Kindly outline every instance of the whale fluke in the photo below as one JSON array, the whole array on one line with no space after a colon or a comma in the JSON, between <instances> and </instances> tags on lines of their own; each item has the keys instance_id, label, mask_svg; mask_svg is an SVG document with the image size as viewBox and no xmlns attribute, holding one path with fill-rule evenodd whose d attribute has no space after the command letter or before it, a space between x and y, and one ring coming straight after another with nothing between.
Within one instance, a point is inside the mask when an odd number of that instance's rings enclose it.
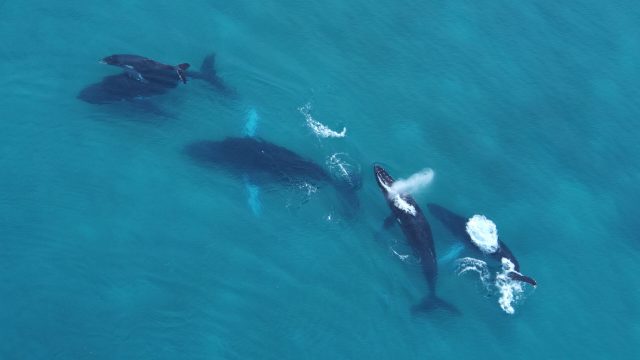
<instances>
[{"instance_id":1,"label":"whale fluke","mask_svg":"<svg viewBox=\"0 0 640 360\"><path fill-rule=\"evenodd\" d=\"M186 74L193 78L203 80L207 82L213 86L219 91L226 93L232 93L231 89L229 89L221 78L217 74L215 68L215 54L213 53L206 56L203 61L199 71L190 71Z\"/></svg>"}]
</instances>

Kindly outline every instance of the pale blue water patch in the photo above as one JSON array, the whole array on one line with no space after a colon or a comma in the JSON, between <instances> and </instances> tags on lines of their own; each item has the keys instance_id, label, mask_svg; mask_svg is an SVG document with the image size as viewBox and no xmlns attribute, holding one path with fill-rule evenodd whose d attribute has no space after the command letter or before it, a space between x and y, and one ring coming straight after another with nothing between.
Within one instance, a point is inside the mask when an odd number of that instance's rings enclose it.
<instances>
[{"instance_id":1,"label":"pale blue water patch","mask_svg":"<svg viewBox=\"0 0 640 360\"><path fill-rule=\"evenodd\" d=\"M640 338L640 298L635 274L640 260L639 222L635 219L640 175L639 37L640 7L635 1L500 2L394 1L195 1L185 4L168 1L55 2L0 2L0 169L0 359L243 359L606 358L635 359ZM482 213L496 223L500 237L516 255L524 272L540 285L515 306L515 315L504 314L494 297L487 298L473 276L458 277L450 264L439 267L438 294L462 311L457 317L442 311L416 317L409 310L428 293L419 265L402 262L389 249L389 243L408 245L398 227L377 235L389 210L370 173L373 162L382 162L394 177L406 177L422 168L433 168L436 175L429 188L415 196L432 226L438 257L449 257L455 239L425 208L432 201L466 216ZM259 188L260 217L253 215L251 185L221 170L196 165L183 151L190 142L240 136L255 118L255 134L323 165L337 152L362 169L364 184L358 195L360 206L354 216L344 216L342 194L328 185L313 191L271 184ZM236 93L224 97L207 83L195 79L145 103L93 105L75 99L81 89L121 70L96 62L113 53L136 53L170 64L189 62L195 70L209 53L215 52L217 73ZM317 138L297 108L311 101L314 118L335 130L349 129L346 138Z\"/></svg>"}]
</instances>

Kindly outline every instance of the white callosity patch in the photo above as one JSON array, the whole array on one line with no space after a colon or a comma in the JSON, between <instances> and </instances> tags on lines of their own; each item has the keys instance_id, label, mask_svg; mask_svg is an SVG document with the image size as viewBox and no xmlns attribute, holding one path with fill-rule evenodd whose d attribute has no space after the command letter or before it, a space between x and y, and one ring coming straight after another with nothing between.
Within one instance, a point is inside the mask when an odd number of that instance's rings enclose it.
<instances>
[{"instance_id":1,"label":"white callosity patch","mask_svg":"<svg viewBox=\"0 0 640 360\"><path fill-rule=\"evenodd\" d=\"M395 207L413 216L417 215L415 207L410 204L404 199L403 199L401 195L395 192L392 192L392 188L388 186L382 182L380 182L387 192L387 196L393 203Z\"/></svg>"},{"instance_id":2,"label":"white callosity patch","mask_svg":"<svg viewBox=\"0 0 640 360\"><path fill-rule=\"evenodd\" d=\"M414 216L416 215L416 210L414 206L410 204L398 194L397 194L392 198L394 205L394 206L403 211Z\"/></svg>"},{"instance_id":3,"label":"white callosity patch","mask_svg":"<svg viewBox=\"0 0 640 360\"><path fill-rule=\"evenodd\" d=\"M474 244L479 247L482 252L489 254L496 252L499 248L497 228L493 222L482 215L475 215L469 219L466 225L466 230Z\"/></svg>"},{"instance_id":4,"label":"white callosity patch","mask_svg":"<svg viewBox=\"0 0 640 360\"><path fill-rule=\"evenodd\" d=\"M346 127L343 127L342 132L337 132L331 129L325 125L314 119L310 113L311 108L311 104L307 103L299 108L300 113L304 116L307 124L314 132L317 136L325 138L333 137L336 138L341 138L346 136Z\"/></svg>"}]
</instances>

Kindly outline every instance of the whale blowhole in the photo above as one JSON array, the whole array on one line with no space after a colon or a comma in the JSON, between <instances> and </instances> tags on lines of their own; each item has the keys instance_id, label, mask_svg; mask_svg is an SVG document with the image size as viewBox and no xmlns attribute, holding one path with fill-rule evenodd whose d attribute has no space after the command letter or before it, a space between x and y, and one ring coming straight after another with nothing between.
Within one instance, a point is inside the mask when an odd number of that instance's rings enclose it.
<instances>
[{"instance_id":1,"label":"whale blowhole","mask_svg":"<svg viewBox=\"0 0 640 360\"><path fill-rule=\"evenodd\" d=\"M482 215L475 215L469 219L466 224L466 230L474 244L483 252L487 254L495 253L499 248L497 227L494 222Z\"/></svg>"}]
</instances>

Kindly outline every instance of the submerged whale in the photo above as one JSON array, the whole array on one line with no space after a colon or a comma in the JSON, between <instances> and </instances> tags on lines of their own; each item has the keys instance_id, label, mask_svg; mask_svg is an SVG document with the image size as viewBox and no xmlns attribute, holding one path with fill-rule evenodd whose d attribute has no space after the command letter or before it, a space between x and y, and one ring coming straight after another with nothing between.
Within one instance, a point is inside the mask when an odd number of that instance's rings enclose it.
<instances>
[{"instance_id":1,"label":"submerged whale","mask_svg":"<svg viewBox=\"0 0 640 360\"><path fill-rule=\"evenodd\" d=\"M514 266L514 271L509 272L508 276L515 280L528 283L536 287L537 283L533 278L524 275L520 273L520 267L519 262L507 246L499 239L494 247L490 249L482 248L474 241L467 231L467 224L469 220L437 204L429 203L427 206L430 212L444 224L456 237L462 241L465 247L472 250L476 256L492 260L498 264L501 264L503 258L509 260Z\"/></svg>"},{"instance_id":2,"label":"submerged whale","mask_svg":"<svg viewBox=\"0 0 640 360\"><path fill-rule=\"evenodd\" d=\"M256 184L275 183L286 185L299 185L308 184L318 187L325 183L334 187L352 209L357 208L359 204L356 192L361 186L361 180L358 174L352 174L347 178L337 178L333 176L325 169L312 161L305 158L288 149L256 137L228 137L220 141L197 141L185 146L185 153L199 164L220 168L241 177L248 176L252 183Z\"/></svg>"},{"instance_id":3,"label":"submerged whale","mask_svg":"<svg viewBox=\"0 0 640 360\"><path fill-rule=\"evenodd\" d=\"M438 308L442 308L457 313L458 311L454 306L437 297L436 288L438 273L438 268L435 248L430 226L421 209L411 195L402 193L395 193L392 189L394 179L380 165L374 165L374 174L377 182L391 211L391 215L385 220L385 228L397 222L408 241L416 257L420 258L423 275L426 279L429 289L429 294L422 302L413 308L414 311L427 311Z\"/></svg>"},{"instance_id":4,"label":"submerged whale","mask_svg":"<svg viewBox=\"0 0 640 360\"><path fill-rule=\"evenodd\" d=\"M230 90L216 73L215 68L215 55L211 54L204 58L200 71L188 71L189 65L185 63L175 66L167 65L136 55L112 55L105 58L100 62L120 67L125 71L121 73L104 77L100 82L89 85L80 91L76 98L94 104L104 104L143 99L163 94L177 87L179 83L186 83L188 78L205 80L219 91L225 94L231 94Z\"/></svg>"}]
</instances>

